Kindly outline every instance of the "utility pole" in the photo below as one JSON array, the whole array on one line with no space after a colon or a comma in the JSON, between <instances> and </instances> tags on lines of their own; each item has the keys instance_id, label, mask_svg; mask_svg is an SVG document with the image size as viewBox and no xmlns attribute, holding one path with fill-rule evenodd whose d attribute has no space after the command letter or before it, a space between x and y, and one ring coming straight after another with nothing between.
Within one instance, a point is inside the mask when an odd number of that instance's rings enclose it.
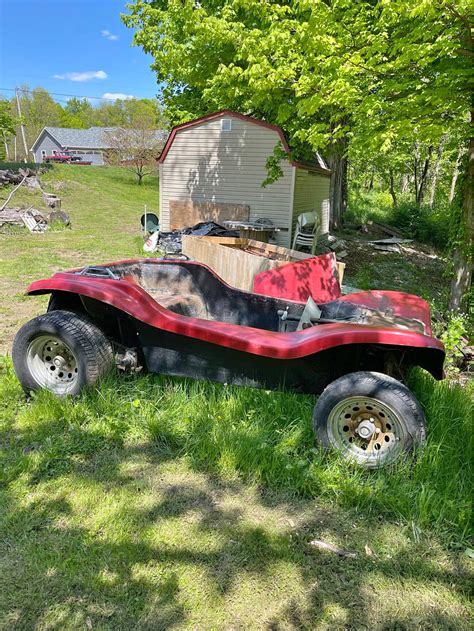
<instances>
[{"instance_id":1,"label":"utility pole","mask_svg":"<svg viewBox=\"0 0 474 631\"><path fill-rule=\"evenodd\" d=\"M20 125L23 142L24 149L25 153L25 160L24 158L25 163L28 162L28 152L26 140L24 127L22 119L21 109L19 96L18 92L18 88L15 88L16 100L17 102L18 114L20 121Z\"/></svg>"}]
</instances>

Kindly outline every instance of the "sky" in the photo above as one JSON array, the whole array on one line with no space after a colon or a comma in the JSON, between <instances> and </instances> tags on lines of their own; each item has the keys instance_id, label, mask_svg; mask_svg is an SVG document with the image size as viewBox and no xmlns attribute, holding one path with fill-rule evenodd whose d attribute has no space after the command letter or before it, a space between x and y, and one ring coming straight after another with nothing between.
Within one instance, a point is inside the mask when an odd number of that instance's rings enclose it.
<instances>
[{"instance_id":1,"label":"sky","mask_svg":"<svg viewBox=\"0 0 474 631\"><path fill-rule=\"evenodd\" d=\"M120 13L126 13L126 0L0 0L0 95L10 97L15 93L9 90L26 84L31 88L39 86L46 88L58 102L68 101L68 95L94 97L123 98L127 97L154 98L158 92L155 76L150 69L152 58L144 53L140 48L131 46L133 31L124 26L120 18Z\"/></svg>"}]
</instances>

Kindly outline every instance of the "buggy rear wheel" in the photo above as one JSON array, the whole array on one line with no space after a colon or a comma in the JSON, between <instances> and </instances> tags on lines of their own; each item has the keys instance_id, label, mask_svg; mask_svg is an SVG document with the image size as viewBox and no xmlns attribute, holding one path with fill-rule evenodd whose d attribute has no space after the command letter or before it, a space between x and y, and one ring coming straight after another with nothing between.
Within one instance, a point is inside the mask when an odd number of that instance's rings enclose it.
<instances>
[{"instance_id":1,"label":"buggy rear wheel","mask_svg":"<svg viewBox=\"0 0 474 631\"><path fill-rule=\"evenodd\" d=\"M315 407L313 421L313 427L317 437L324 446L334 448L342 453L344 457L366 468L378 468L394 462L404 454L424 444L426 435L424 414L419 403L412 393L400 382L384 374L373 372L356 372L344 376L331 383L323 392Z\"/></svg>"},{"instance_id":2,"label":"buggy rear wheel","mask_svg":"<svg viewBox=\"0 0 474 631\"><path fill-rule=\"evenodd\" d=\"M75 395L85 386L93 384L104 374L111 369L114 363L114 357L112 345L99 328L83 315L61 310L55 310L33 319L24 325L17 334L13 344L12 357L15 371L25 391L29 391L44 388L60 396L68 394Z\"/></svg>"}]
</instances>

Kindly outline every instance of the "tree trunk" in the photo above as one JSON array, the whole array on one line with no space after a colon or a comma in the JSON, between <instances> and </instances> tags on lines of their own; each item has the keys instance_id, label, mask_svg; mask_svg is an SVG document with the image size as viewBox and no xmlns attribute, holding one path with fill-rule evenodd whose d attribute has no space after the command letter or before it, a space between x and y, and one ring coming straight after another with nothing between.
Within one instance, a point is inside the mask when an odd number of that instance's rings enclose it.
<instances>
[{"instance_id":1,"label":"tree trunk","mask_svg":"<svg viewBox=\"0 0 474 631\"><path fill-rule=\"evenodd\" d=\"M407 174L406 174L402 176L400 188L402 195L404 192L405 194L408 189L409 179Z\"/></svg>"},{"instance_id":2,"label":"tree trunk","mask_svg":"<svg viewBox=\"0 0 474 631\"><path fill-rule=\"evenodd\" d=\"M347 206L347 158L335 152L329 160L329 165L332 171L330 182L330 227L338 229L342 224L343 216Z\"/></svg>"},{"instance_id":3,"label":"tree trunk","mask_svg":"<svg viewBox=\"0 0 474 631\"><path fill-rule=\"evenodd\" d=\"M458 152L453 170L453 172L451 181L451 185L448 200L449 204L451 205L453 201L455 193L457 180L459 175L459 167L464 150L465 149L461 146Z\"/></svg>"},{"instance_id":4,"label":"tree trunk","mask_svg":"<svg viewBox=\"0 0 474 631\"><path fill-rule=\"evenodd\" d=\"M373 189L374 183L374 171L373 168L370 177L368 181L366 179L366 182L365 187L367 192L369 192Z\"/></svg>"},{"instance_id":5,"label":"tree trunk","mask_svg":"<svg viewBox=\"0 0 474 631\"><path fill-rule=\"evenodd\" d=\"M423 169L420 175L418 184L416 192L416 203L419 207L423 202L429 168L432 151L432 146L430 146L428 150L428 154L424 162Z\"/></svg>"},{"instance_id":6,"label":"tree trunk","mask_svg":"<svg viewBox=\"0 0 474 631\"><path fill-rule=\"evenodd\" d=\"M390 194L392 198L394 208L397 207L397 200L394 185L394 178L393 171L394 170L390 169L389 174L389 188Z\"/></svg>"},{"instance_id":7,"label":"tree trunk","mask_svg":"<svg viewBox=\"0 0 474 631\"><path fill-rule=\"evenodd\" d=\"M449 308L456 311L462 307L465 298L470 288L472 280L472 261L474 246L474 212L473 208L474 200L473 186L474 176L474 137L470 142L466 171L462 187L461 204L461 220L459 232L460 243L457 244L453 252L454 270L454 277L451 283L450 293Z\"/></svg>"},{"instance_id":8,"label":"tree trunk","mask_svg":"<svg viewBox=\"0 0 474 631\"><path fill-rule=\"evenodd\" d=\"M443 136L441 139L437 149L436 159L434 165L432 176L431 185L430 190L429 203L430 208L433 208L436 194L437 183L440 169L441 160L445 142L446 142L446 136Z\"/></svg>"}]
</instances>

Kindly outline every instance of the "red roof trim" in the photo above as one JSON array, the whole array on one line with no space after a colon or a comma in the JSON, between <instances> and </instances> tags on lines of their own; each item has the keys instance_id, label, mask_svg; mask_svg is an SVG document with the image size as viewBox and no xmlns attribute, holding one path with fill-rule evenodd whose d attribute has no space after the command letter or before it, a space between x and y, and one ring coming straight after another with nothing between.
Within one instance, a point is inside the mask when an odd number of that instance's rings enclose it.
<instances>
[{"instance_id":1,"label":"red roof trim","mask_svg":"<svg viewBox=\"0 0 474 631\"><path fill-rule=\"evenodd\" d=\"M224 116L229 116L243 120L275 131L280 137L283 146L286 152L290 154L290 148L284 134L282 129L278 126L250 116L241 114L232 110L225 109L200 117L173 127L173 128L166 142L162 152L158 160L159 163L163 163L177 133L183 129Z\"/></svg>"}]
</instances>

